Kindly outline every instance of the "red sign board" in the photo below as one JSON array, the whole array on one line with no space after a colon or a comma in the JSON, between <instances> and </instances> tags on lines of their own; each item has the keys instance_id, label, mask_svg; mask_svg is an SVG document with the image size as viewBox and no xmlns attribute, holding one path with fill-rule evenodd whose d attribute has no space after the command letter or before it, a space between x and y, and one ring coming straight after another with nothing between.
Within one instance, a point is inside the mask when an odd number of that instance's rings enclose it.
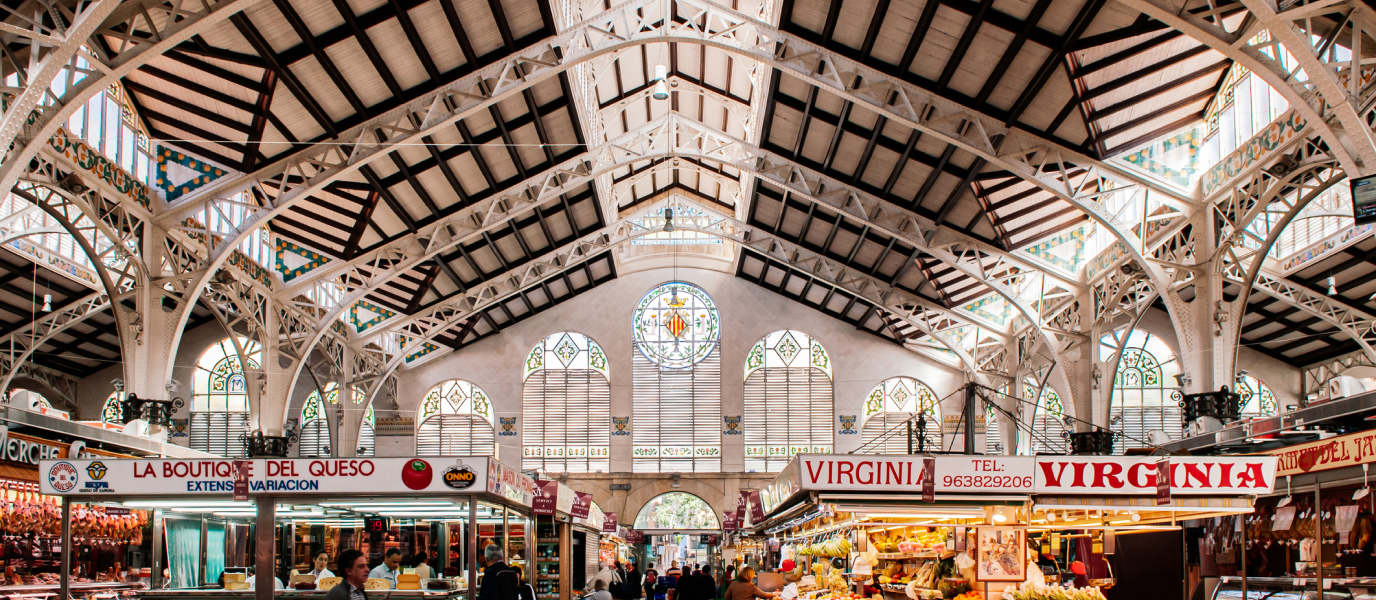
<instances>
[{"instance_id":1,"label":"red sign board","mask_svg":"<svg viewBox=\"0 0 1376 600\"><path fill-rule=\"evenodd\" d=\"M923 502L935 502L935 474L936 462L934 458L923 458L923 465L921 490Z\"/></svg>"},{"instance_id":2,"label":"red sign board","mask_svg":"<svg viewBox=\"0 0 1376 600\"><path fill-rule=\"evenodd\" d=\"M533 513L537 515L554 515L556 510L558 491L558 483L555 481L535 480L537 493L533 499L532 508Z\"/></svg>"},{"instance_id":3,"label":"red sign board","mask_svg":"<svg viewBox=\"0 0 1376 600\"><path fill-rule=\"evenodd\" d=\"M603 526L602 533L614 534L618 532L617 517L617 513L613 512L606 512Z\"/></svg>"},{"instance_id":4,"label":"red sign board","mask_svg":"<svg viewBox=\"0 0 1376 600\"><path fill-rule=\"evenodd\" d=\"M1171 503L1171 462L1168 456L1157 462L1156 485L1156 505L1167 505Z\"/></svg>"},{"instance_id":5,"label":"red sign board","mask_svg":"<svg viewBox=\"0 0 1376 600\"><path fill-rule=\"evenodd\" d=\"M760 491L749 491L749 500L751 504L751 517L752 523L762 523L765 518L765 513L761 500Z\"/></svg>"},{"instance_id":6,"label":"red sign board","mask_svg":"<svg viewBox=\"0 0 1376 600\"><path fill-rule=\"evenodd\" d=\"M233 461L231 468L231 477L233 484L233 496L235 501L244 501L248 500L249 494L249 477L251 473L250 465L250 461Z\"/></svg>"},{"instance_id":7,"label":"red sign board","mask_svg":"<svg viewBox=\"0 0 1376 600\"><path fill-rule=\"evenodd\" d=\"M584 519L588 517L593 497L591 493L576 492L576 498L574 502L570 513L572 518L579 519Z\"/></svg>"},{"instance_id":8,"label":"red sign board","mask_svg":"<svg viewBox=\"0 0 1376 600\"><path fill-rule=\"evenodd\" d=\"M738 511L723 512L723 531L735 531L737 528L737 520Z\"/></svg>"}]
</instances>

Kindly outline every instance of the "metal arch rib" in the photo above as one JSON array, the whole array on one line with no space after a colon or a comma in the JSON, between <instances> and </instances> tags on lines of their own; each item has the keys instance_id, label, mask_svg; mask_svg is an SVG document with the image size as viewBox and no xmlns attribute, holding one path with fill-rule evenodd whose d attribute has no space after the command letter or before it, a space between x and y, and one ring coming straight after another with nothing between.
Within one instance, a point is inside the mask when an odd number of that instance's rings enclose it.
<instances>
[{"instance_id":1,"label":"metal arch rib","mask_svg":"<svg viewBox=\"0 0 1376 600\"><path fill-rule=\"evenodd\" d=\"M6 390L15 376L19 373L19 369L38 348L47 343L56 335L110 307L108 295L103 292L96 292L86 296L62 309L48 314L39 319L0 338L0 345L5 346L0 352L0 366L4 375L0 383L0 390Z\"/></svg>"},{"instance_id":2,"label":"metal arch rib","mask_svg":"<svg viewBox=\"0 0 1376 600\"><path fill-rule=\"evenodd\" d=\"M850 269L796 245L732 219L724 219L706 227L685 221L678 229L708 233L766 253L773 258L808 263L810 272L841 287L890 309L904 321L927 333L955 353L975 379L988 383L968 352L932 324L937 317L965 324L967 320L859 272ZM520 273L486 284L421 315L409 317L400 325L410 330L419 329L423 333L412 333L395 330L385 332L394 347L420 348L465 319L516 294L527 286L557 272L565 270L622 243L657 232L640 227L632 219L625 219L608 228L566 245L552 257L524 267ZM403 364L410 353L403 350L389 360L379 379L386 380ZM371 405L382 386L374 386L363 406Z\"/></svg>"},{"instance_id":3,"label":"metal arch rib","mask_svg":"<svg viewBox=\"0 0 1376 600\"><path fill-rule=\"evenodd\" d=\"M1354 152L1345 136L1339 136L1312 103L1317 93L1306 93L1289 72L1284 71L1278 64L1246 44L1251 37L1247 32L1229 33L1199 17L1172 7L1162 0L1117 0L1123 4L1180 31L1186 35L1231 59L1263 77L1267 84L1284 96L1291 106L1296 108L1330 145L1340 163L1348 172L1360 172L1356 158L1361 157L1364 163L1372 164L1369 157L1376 158L1376 149L1358 146ZM1254 0L1244 0L1252 14L1256 14ZM1345 119L1340 123L1345 129L1348 125Z\"/></svg>"},{"instance_id":4,"label":"metal arch rib","mask_svg":"<svg viewBox=\"0 0 1376 600\"><path fill-rule=\"evenodd\" d=\"M273 167L204 190L160 215L159 222L172 228L183 214L203 210L221 194L257 185L270 204L252 214L233 235L227 235L201 266L184 276L193 280L190 293L197 293L243 239L267 221L333 181L386 154L389 148L427 135L583 62L620 49L651 43L676 42L706 45L766 64L897 121L965 149L1079 207L1122 241L1132 257L1142 263L1158 288L1164 289L1169 280L1161 267L1142 256L1141 245L1130 224L1119 221L1096 200L1104 183L1118 186L1116 194L1128 189L1156 191L1185 218L1195 208L1192 200L1068 148L1048 142L847 59L736 12L710 4L697 5L685 0L667 0L683 4L681 11L696 18L684 24L646 21L636 10L648 2L661 3L665 0L634 0L414 102L350 130L338 143L309 148ZM1087 167L1088 172L1077 186L1067 175L1067 163ZM730 27L722 32L704 31L697 23L701 16ZM390 132L386 142L375 134L378 129ZM279 191L273 178L286 182ZM270 191L282 192L274 199Z\"/></svg>"},{"instance_id":5,"label":"metal arch rib","mask_svg":"<svg viewBox=\"0 0 1376 600\"><path fill-rule=\"evenodd\" d=\"M1356 342L1369 360L1376 362L1376 350L1372 344L1376 342L1376 333L1372 330L1376 322L1376 318L1362 311L1296 284L1263 268L1259 272L1254 285L1256 289L1264 292L1284 303L1321 319L1350 337Z\"/></svg>"},{"instance_id":6,"label":"metal arch rib","mask_svg":"<svg viewBox=\"0 0 1376 600\"><path fill-rule=\"evenodd\" d=\"M36 104L29 106L22 115L14 114L23 129L8 130L8 123L14 109L5 113L6 127L0 136L0 148L11 148L0 164L0 190L10 189L19 178L23 168L64 122L93 96L155 58L230 16L255 4L261 0L195 0L190 3L177 3L165 20L162 29L144 43L138 43L136 38L120 33L113 34L132 46L114 57L109 65L93 63L101 76L92 75L69 85L62 98L53 100L55 105L44 108L36 113L33 124L22 124ZM153 22L144 3L133 0L126 1L115 14L109 15L119 0L101 0L112 8L104 14L110 16L110 23L78 39L71 35L65 44L72 46L65 63L41 84L44 92L62 69L75 69L76 52L90 35L110 31L112 26L126 23L132 31L136 19L141 25ZM95 57L87 57L87 61L96 61Z\"/></svg>"},{"instance_id":7,"label":"metal arch rib","mask_svg":"<svg viewBox=\"0 0 1376 600\"><path fill-rule=\"evenodd\" d=\"M1315 56L1313 44L1309 40L1310 35L1301 32L1289 14L1277 11L1274 2L1255 0L1241 0L1252 15L1266 27L1270 34L1290 52L1307 77L1305 84L1311 85L1321 100L1331 112L1330 116L1339 122L1348 140L1336 140L1351 146L1361 161L1361 166L1370 169L1376 166L1376 141L1367 122L1358 111L1357 98L1345 89L1333 67ZM1349 2L1352 15L1361 19L1366 9L1361 2ZM1337 5L1329 5L1324 8L1329 12L1337 11ZM1296 10L1306 14L1310 7L1300 6ZM1366 173L1355 169L1346 169L1350 173ZM1361 28L1359 24L1356 28L1360 42ZM1360 55L1362 50L1358 47L1355 52ZM1326 137L1332 145L1335 139Z\"/></svg>"}]
</instances>

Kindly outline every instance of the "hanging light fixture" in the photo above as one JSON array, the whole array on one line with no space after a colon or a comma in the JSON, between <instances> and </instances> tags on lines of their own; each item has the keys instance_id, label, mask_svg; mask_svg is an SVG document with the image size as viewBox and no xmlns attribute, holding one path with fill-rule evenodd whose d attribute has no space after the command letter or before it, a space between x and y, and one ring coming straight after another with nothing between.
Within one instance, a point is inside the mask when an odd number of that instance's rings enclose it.
<instances>
[{"instance_id":1,"label":"hanging light fixture","mask_svg":"<svg viewBox=\"0 0 1376 600\"><path fill-rule=\"evenodd\" d=\"M666 81L667 69L664 65L657 65L655 68L655 78L657 82L655 85L652 97L656 100L664 100L668 98L669 92L668 86Z\"/></svg>"},{"instance_id":2,"label":"hanging light fixture","mask_svg":"<svg viewBox=\"0 0 1376 600\"><path fill-rule=\"evenodd\" d=\"M44 294L43 299L43 305L42 310L45 312L51 312L52 308L51 304L52 298L52 294Z\"/></svg>"},{"instance_id":3,"label":"hanging light fixture","mask_svg":"<svg viewBox=\"0 0 1376 600\"><path fill-rule=\"evenodd\" d=\"M1334 296L1338 294L1335 286L1336 282L1336 278L1330 275L1327 279L1327 283L1328 287L1327 291L1327 295Z\"/></svg>"},{"instance_id":4,"label":"hanging light fixture","mask_svg":"<svg viewBox=\"0 0 1376 600\"><path fill-rule=\"evenodd\" d=\"M675 229L673 221L674 215L671 207L666 207L664 210L664 219L665 221L663 231L667 233L672 233Z\"/></svg>"}]
</instances>

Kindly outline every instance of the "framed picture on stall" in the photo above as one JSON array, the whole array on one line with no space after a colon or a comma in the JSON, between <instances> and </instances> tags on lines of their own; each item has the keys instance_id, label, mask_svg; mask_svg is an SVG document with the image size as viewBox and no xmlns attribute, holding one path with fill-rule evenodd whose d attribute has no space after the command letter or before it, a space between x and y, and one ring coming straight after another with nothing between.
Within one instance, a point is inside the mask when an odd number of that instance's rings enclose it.
<instances>
[{"instance_id":1,"label":"framed picture on stall","mask_svg":"<svg viewBox=\"0 0 1376 600\"><path fill-rule=\"evenodd\" d=\"M1026 579L1026 553L1025 530L1011 527L979 527L976 534L977 548L976 579L980 581L1001 582L1020 582Z\"/></svg>"}]
</instances>

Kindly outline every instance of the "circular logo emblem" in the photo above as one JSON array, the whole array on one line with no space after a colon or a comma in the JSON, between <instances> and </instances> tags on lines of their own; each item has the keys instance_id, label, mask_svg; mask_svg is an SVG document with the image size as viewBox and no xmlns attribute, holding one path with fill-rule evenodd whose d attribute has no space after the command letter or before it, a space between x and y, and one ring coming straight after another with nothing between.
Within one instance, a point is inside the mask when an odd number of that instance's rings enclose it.
<instances>
[{"instance_id":1,"label":"circular logo emblem","mask_svg":"<svg viewBox=\"0 0 1376 600\"><path fill-rule=\"evenodd\" d=\"M467 489L473 486L476 481L476 473L468 466L464 464L455 464L447 468L444 472L442 477L444 484L452 489L461 490Z\"/></svg>"},{"instance_id":2,"label":"circular logo emblem","mask_svg":"<svg viewBox=\"0 0 1376 600\"><path fill-rule=\"evenodd\" d=\"M408 461L402 470L402 481L409 489L416 490L422 490L427 488L430 484L433 477L434 471L426 461L419 459L413 459Z\"/></svg>"},{"instance_id":3,"label":"circular logo emblem","mask_svg":"<svg viewBox=\"0 0 1376 600\"><path fill-rule=\"evenodd\" d=\"M48 480L53 489L59 492L68 492L75 488L78 476L78 472L72 464L64 461L54 464L50 470L48 476Z\"/></svg>"}]
</instances>

